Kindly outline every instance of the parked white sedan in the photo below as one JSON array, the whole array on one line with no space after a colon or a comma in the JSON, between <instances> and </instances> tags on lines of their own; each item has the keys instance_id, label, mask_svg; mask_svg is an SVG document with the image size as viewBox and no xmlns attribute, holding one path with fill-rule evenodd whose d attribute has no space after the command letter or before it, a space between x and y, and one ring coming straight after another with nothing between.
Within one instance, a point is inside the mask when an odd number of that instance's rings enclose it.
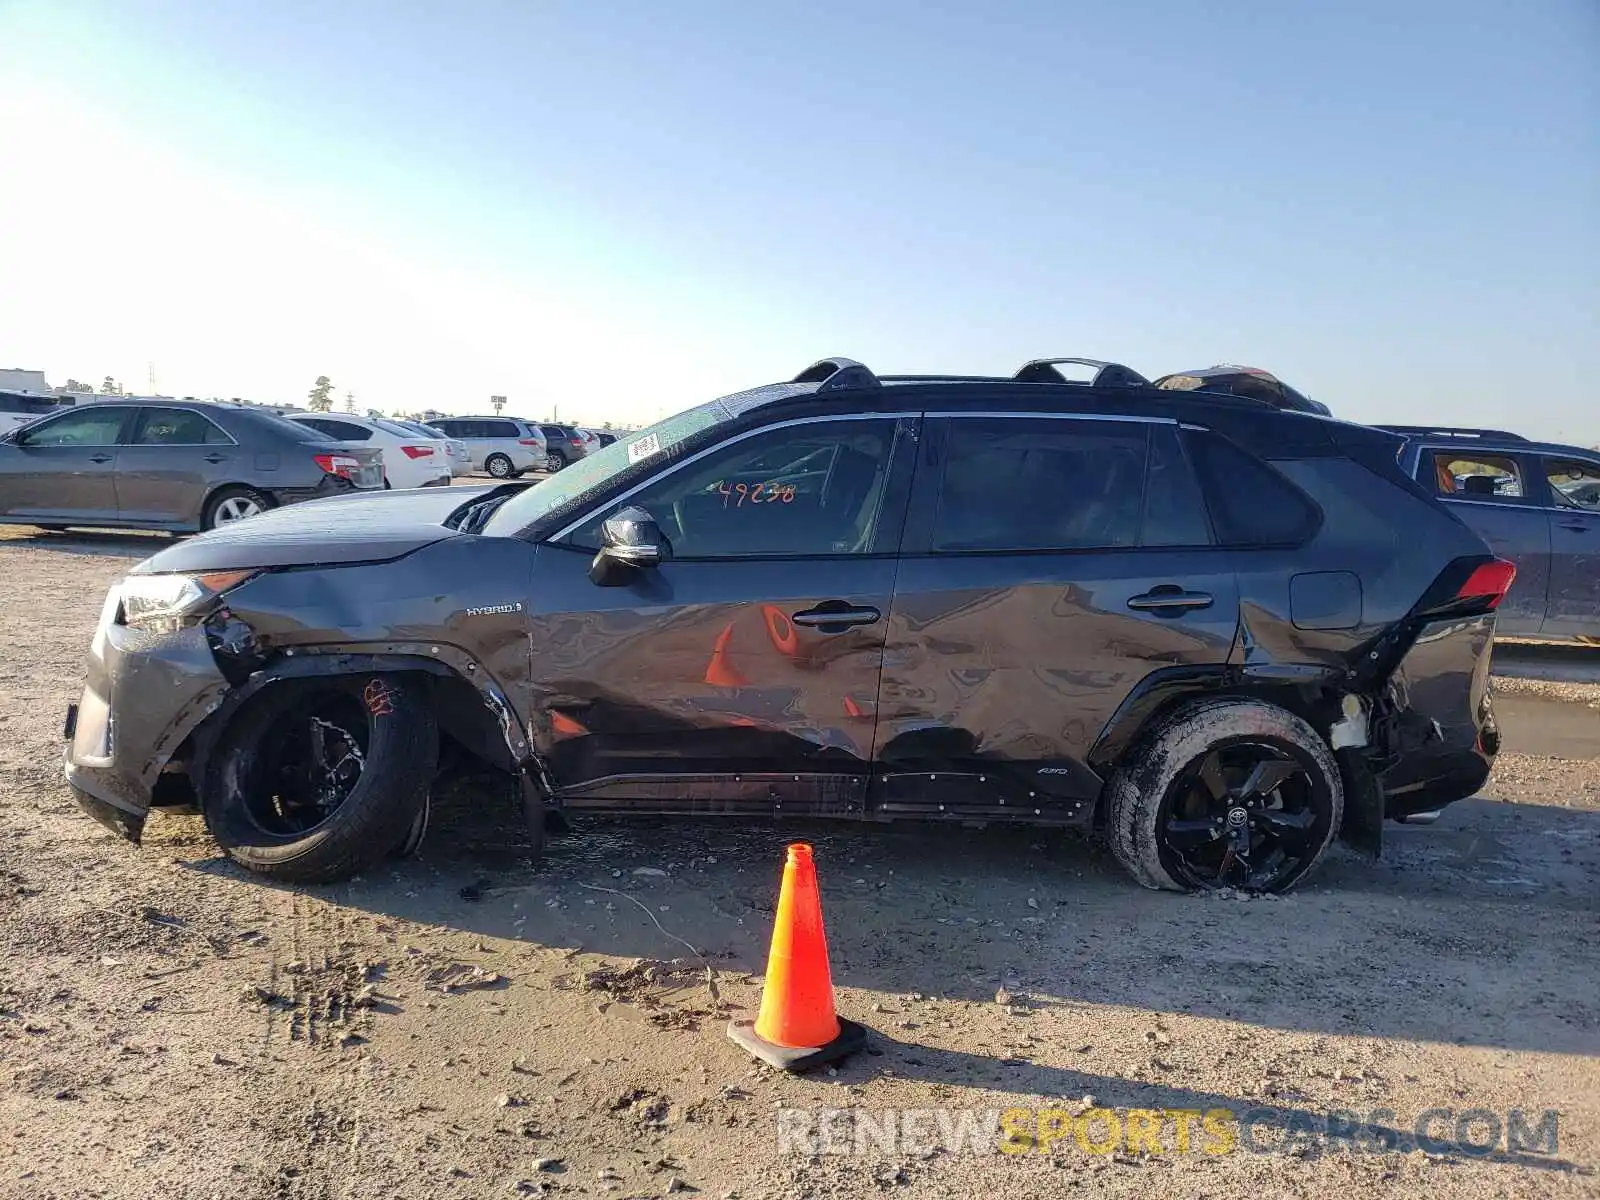
<instances>
[{"instance_id":1,"label":"parked white sedan","mask_svg":"<svg viewBox=\"0 0 1600 1200\"><path fill-rule=\"evenodd\" d=\"M310 427L338 441L364 444L382 450L386 486L398 489L451 485L452 472L447 447L441 439L425 437L386 419L312 413L288 413L288 419Z\"/></svg>"},{"instance_id":2,"label":"parked white sedan","mask_svg":"<svg viewBox=\"0 0 1600 1200\"><path fill-rule=\"evenodd\" d=\"M472 470L471 455L465 443L457 439L450 438L428 426L412 420L389 418L386 423L396 425L423 438L442 441L445 445L451 468L451 476L461 476L470 474Z\"/></svg>"}]
</instances>

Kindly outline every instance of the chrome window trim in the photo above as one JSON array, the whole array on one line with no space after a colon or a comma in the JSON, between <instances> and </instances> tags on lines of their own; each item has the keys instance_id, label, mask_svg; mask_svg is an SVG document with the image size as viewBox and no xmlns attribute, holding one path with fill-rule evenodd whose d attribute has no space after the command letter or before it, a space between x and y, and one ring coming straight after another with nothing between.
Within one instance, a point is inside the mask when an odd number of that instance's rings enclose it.
<instances>
[{"instance_id":1,"label":"chrome window trim","mask_svg":"<svg viewBox=\"0 0 1600 1200\"><path fill-rule=\"evenodd\" d=\"M1504 503L1505 498L1499 501L1466 499L1452 496L1438 495L1434 497L1444 503L1482 506L1514 511L1523 511L1568 514L1586 514L1600 518L1600 510L1589 509L1578 506L1544 506L1527 503Z\"/></svg>"}]
</instances>

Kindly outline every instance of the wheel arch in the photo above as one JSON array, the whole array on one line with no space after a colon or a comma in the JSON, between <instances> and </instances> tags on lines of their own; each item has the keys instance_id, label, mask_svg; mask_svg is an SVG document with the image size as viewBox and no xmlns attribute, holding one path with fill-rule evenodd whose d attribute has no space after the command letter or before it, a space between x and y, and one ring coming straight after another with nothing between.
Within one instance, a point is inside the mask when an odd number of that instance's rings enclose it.
<instances>
[{"instance_id":1,"label":"wheel arch","mask_svg":"<svg viewBox=\"0 0 1600 1200\"><path fill-rule=\"evenodd\" d=\"M1162 668L1144 677L1121 703L1100 734L1089 753L1088 765L1105 778L1152 724L1186 703L1205 698L1234 698L1259 700L1277 705L1306 721L1325 739L1340 714L1343 672L1321 665L1273 665L1268 672L1223 664Z\"/></svg>"},{"instance_id":2,"label":"wheel arch","mask_svg":"<svg viewBox=\"0 0 1600 1200\"><path fill-rule=\"evenodd\" d=\"M434 716L440 731L489 764L512 774L532 774L551 793L544 768L520 727L516 713L504 691L473 658L444 646L427 650L406 648L364 652L298 650L283 652L228 694L223 702L200 723L188 739L192 771L203 771L205 761L218 737L245 706L267 689L291 681L369 674L403 674L427 679Z\"/></svg>"},{"instance_id":3,"label":"wheel arch","mask_svg":"<svg viewBox=\"0 0 1600 1200\"><path fill-rule=\"evenodd\" d=\"M194 523L197 528L203 528L205 516L213 502L219 494L228 489L246 489L262 497L268 509L278 506L271 491L259 485L239 480L228 480L209 486L204 493L198 508L194 514Z\"/></svg>"},{"instance_id":4,"label":"wheel arch","mask_svg":"<svg viewBox=\"0 0 1600 1200\"><path fill-rule=\"evenodd\" d=\"M1105 782L1096 802L1095 826L1104 827L1111 781L1121 760L1155 724L1183 706L1204 699L1253 699L1276 705L1304 720L1329 745L1340 772L1347 800L1337 837L1353 849L1376 859L1381 853L1384 799L1364 747L1334 747L1331 737L1332 726L1343 717L1342 700L1352 689L1343 671L1320 664L1275 664L1263 669L1222 664L1163 668L1144 677L1118 707L1090 751L1088 763Z\"/></svg>"}]
</instances>

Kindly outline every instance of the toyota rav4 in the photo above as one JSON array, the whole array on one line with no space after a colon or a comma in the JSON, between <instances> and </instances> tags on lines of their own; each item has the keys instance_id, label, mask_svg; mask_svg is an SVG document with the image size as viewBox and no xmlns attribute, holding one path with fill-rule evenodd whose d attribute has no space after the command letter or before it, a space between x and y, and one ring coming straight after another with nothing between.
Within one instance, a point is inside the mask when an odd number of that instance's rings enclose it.
<instances>
[{"instance_id":1,"label":"toyota rav4","mask_svg":"<svg viewBox=\"0 0 1600 1200\"><path fill-rule=\"evenodd\" d=\"M1515 571L1396 463L1399 436L1242 396L1157 388L1125 366L1077 359L1034 360L1010 377L878 376L852 360L825 359L785 382L715 400L623 438L543 482L353 496L281 509L168 548L137 566L108 595L90 653L87 684L67 720L66 776L89 813L136 841L152 805L196 804L225 853L261 874L296 881L338 880L422 837L440 763L484 762L518 781L535 841L562 810L1077 826L1101 829L1132 876L1150 888L1282 890L1307 875L1336 837L1376 855L1384 821L1427 814L1480 788L1499 744L1487 686L1494 613Z\"/></svg>"}]
</instances>

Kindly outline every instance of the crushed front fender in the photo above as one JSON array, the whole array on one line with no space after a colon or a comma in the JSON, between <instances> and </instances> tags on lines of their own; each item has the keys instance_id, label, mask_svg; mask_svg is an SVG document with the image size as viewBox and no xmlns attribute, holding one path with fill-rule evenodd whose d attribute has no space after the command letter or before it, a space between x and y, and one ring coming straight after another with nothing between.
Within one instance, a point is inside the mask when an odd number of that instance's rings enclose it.
<instances>
[{"instance_id":1,"label":"crushed front fender","mask_svg":"<svg viewBox=\"0 0 1600 1200\"><path fill-rule=\"evenodd\" d=\"M89 654L85 686L72 714L65 752L65 775L81 807L99 822L132 841L139 841L158 777L178 748L208 714L218 707L229 690L201 627L188 627L172 633L150 634L115 624L115 592L108 599Z\"/></svg>"}]
</instances>

